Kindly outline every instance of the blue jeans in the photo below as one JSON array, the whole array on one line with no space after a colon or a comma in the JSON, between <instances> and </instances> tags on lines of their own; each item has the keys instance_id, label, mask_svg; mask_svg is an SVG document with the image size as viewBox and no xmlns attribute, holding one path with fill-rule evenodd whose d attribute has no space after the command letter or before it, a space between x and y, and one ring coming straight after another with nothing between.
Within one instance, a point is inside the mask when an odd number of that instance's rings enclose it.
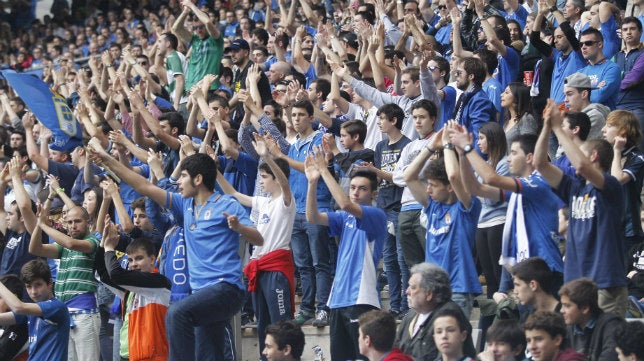
<instances>
[{"instance_id":1,"label":"blue jeans","mask_svg":"<svg viewBox=\"0 0 644 361\"><path fill-rule=\"evenodd\" d=\"M302 299L300 307L300 311L309 315L313 315L315 311L325 309L331 286L331 270L330 261L328 228L306 221L306 214L298 213L295 217L294 227L292 233L291 246L293 253L294 261L298 269L300 277L302 290ZM317 295L317 308L315 301Z\"/></svg>"},{"instance_id":2,"label":"blue jeans","mask_svg":"<svg viewBox=\"0 0 644 361\"><path fill-rule=\"evenodd\" d=\"M398 228L398 216L399 212L393 211L387 211L387 221L393 223L394 230L396 234L395 236L389 233L385 239L383 250L383 259L386 270L387 279L389 287L390 303L390 307L392 311L404 311L408 309L407 298L402 296L402 292L409 279L409 271L407 267L399 240L400 236Z\"/></svg>"},{"instance_id":3,"label":"blue jeans","mask_svg":"<svg viewBox=\"0 0 644 361\"><path fill-rule=\"evenodd\" d=\"M473 294L465 293L452 293L452 301L459 305L466 317L469 321L473 306L474 296Z\"/></svg>"},{"instance_id":4,"label":"blue jeans","mask_svg":"<svg viewBox=\"0 0 644 361\"><path fill-rule=\"evenodd\" d=\"M228 320L241 308L244 295L243 290L234 285L225 282L221 282L202 289L181 300L171 304L167 312L166 321L167 337L170 349L169 361L220 360L226 359L224 354L230 347L224 343L230 341L230 337L226 337Z\"/></svg>"}]
</instances>

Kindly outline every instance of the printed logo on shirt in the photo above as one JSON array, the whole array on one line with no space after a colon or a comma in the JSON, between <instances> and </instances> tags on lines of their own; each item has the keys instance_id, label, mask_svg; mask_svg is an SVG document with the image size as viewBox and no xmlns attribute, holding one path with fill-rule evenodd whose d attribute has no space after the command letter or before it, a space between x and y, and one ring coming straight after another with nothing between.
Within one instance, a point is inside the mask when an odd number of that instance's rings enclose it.
<instances>
[{"instance_id":1,"label":"printed logo on shirt","mask_svg":"<svg viewBox=\"0 0 644 361\"><path fill-rule=\"evenodd\" d=\"M438 235L445 234L449 233L450 229L450 225L449 224L439 228L435 228L433 224L428 231L428 232L435 236Z\"/></svg>"},{"instance_id":2,"label":"printed logo on shirt","mask_svg":"<svg viewBox=\"0 0 644 361\"><path fill-rule=\"evenodd\" d=\"M269 223L271 219L269 215L267 214L262 214L258 220L257 223L260 224L267 224Z\"/></svg>"},{"instance_id":3,"label":"printed logo on shirt","mask_svg":"<svg viewBox=\"0 0 644 361\"><path fill-rule=\"evenodd\" d=\"M204 216L204 220L209 220L211 215L211 210L212 209L208 208L205 213Z\"/></svg>"},{"instance_id":4,"label":"printed logo on shirt","mask_svg":"<svg viewBox=\"0 0 644 361\"><path fill-rule=\"evenodd\" d=\"M20 242L20 238L18 237L12 237L7 243L5 247L8 249L15 249L18 245Z\"/></svg>"},{"instance_id":5,"label":"printed logo on shirt","mask_svg":"<svg viewBox=\"0 0 644 361\"><path fill-rule=\"evenodd\" d=\"M587 194L582 197L574 196L572 201L571 212L572 218L582 220L595 218L596 197L594 196L591 197Z\"/></svg>"},{"instance_id":6,"label":"printed logo on shirt","mask_svg":"<svg viewBox=\"0 0 644 361\"><path fill-rule=\"evenodd\" d=\"M446 224L450 225L452 221L451 219L451 215L448 213L447 213L444 218Z\"/></svg>"}]
</instances>

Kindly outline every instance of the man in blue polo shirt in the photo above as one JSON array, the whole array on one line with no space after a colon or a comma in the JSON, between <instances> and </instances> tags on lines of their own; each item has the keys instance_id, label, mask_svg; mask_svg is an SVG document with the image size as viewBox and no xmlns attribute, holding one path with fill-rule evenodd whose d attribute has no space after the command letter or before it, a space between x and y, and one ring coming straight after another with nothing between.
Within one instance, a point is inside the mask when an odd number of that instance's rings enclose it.
<instances>
[{"instance_id":1,"label":"man in blue polo shirt","mask_svg":"<svg viewBox=\"0 0 644 361\"><path fill-rule=\"evenodd\" d=\"M224 360L225 323L239 310L242 303L244 288L241 275L241 262L238 252L240 235L256 246L264 243L261 234L254 228L245 210L234 198L214 191L216 175L212 170L216 168L215 160L204 154L194 154L184 159L181 165L181 174L178 182L180 194L168 192L152 184L108 155L101 146L97 139L93 138L89 143L94 159L110 169L139 193L170 209L178 221L183 223L189 267L190 284L193 294L172 304L168 311L166 319L167 336L170 348L169 360Z\"/></svg>"},{"instance_id":2,"label":"man in blue polo shirt","mask_svg":"<svg viewBox=\"0 0 644 361\"><path fill-rule=\"evenodd\" d=\"M309 154L305 163L305 171L308 182L306 212L307 220L320 225L328 226L332 235L340 236L336 273L328 303L331 314L330 320L331 348L332 360L356 360L360 355L358 339L358 323L354 321L362 314L380 306L376 283L376 268L381 257L385 237L387 233L387 216L383 210L371 205L377 194L378 185L376 173L366 170L360 170L353 173L350 183L349 199L328 169L325 157L318 147L313 154ZM341 210L334 212L322 212L318 210L316 195L317 184L320 177L324 180Z\"/></svg>"}]
</instances>

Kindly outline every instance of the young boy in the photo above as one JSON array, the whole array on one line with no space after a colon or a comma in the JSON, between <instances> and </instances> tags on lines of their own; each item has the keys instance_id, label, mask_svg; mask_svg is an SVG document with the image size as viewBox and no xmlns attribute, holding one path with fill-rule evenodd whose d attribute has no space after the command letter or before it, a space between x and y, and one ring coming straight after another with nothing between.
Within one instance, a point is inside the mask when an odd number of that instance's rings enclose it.
<instances>
[{"instance_id":1,"label":"young boy","mask_svg":"<svg viewBox=\"0 0 644 361\"><path fill-rule=\"evenodd\" d=\"M349 194L350 173L355 164L360 164L363 162L374 162L374 151L365 147L364 144L367 132L367 124L360 120L354 119L342 123L340 131L340 142L343 147L349 151L341 152L338 148L335 142L335 138L329 134L323 135L323 143L326 153L327 161L332 161L328 167L333 167L333 171L340 184L347 195Z\"/></svg>"},{"instance_id":2,"label":"young boy","mask_svg":"<svg viewBox=\"0 0 644 361\"><path fill-rule=\"evenodd\" d=\"M145 238L134 239L128 246L126 252L129 263L128 270L123 269L117 259L115 251L119 238L116 225L109 223L109 217L103 230L104 264L97 262L97 268L103 283L125 302L127 313L121 329L120 357L134 361L143 360L166 360L168 356L168 345L166 337L165 316L170 300L170 281L164 276L153 272L156 259L155 247L151 241Z\"/></svg>"},{"instance_id":3,"label":"young boy","mask_svg":"<svg viewBox=\"0 0 644 361\"><path fill-rule=\"evenodd\" d=\"M566 328L563 316L559 313L548 311L538 311L530 315L524 326L525 334L527 342L527 349L530 353L533 361L586 361L585 355L579 353L572 348L566 347Z\"/></svg>"},{"instance_id":4,"label":"young boy","mask_svg":"<svg viewBox=\"0 0 644 361\"><path fill-rule=\"evenodd\" d=\"M472 361L472 358L464 356L464 345L469 333L471 335L472 328L468 320L463 317L463 313L453 309L442 309L435 317L433 327L433 337L441 356L441 361Z\"/></svg>"},{"instance_id":5,"label":"young boy","mask_svg":"<svg viewBox=\"0 0 644 361\"><path fill-rule=\"evenodd\" d=\"M359 319L359 335L360 353L368 358L369 361L414 361L411 357L405 354L399 348L393 348L393 344L396 332L396 320L393 315L389 312L378 310L373 310L361 315Z\"/></svg>"},{"instance_id":6,"label":"young boy","mask_svg":"<svg viewBox=\"0 0 644 361\"><path fill-rule=\"evenodd\" d=\"M615 331L625 322L622 316L611 313L602 312L598 304L598 290L597 285L591 278L581 278L569 282L563 285L559 292L561 300L561 311L568 326L568 338L572 347L586 356L589 361L615 360L617 356L615 349Z\"/></svg>"},{"instance_id":7,"label":"young boy","mask_svg":"<svg viewBox=\"0 0 644 361\"><path fill-rule=\"evenodd\" d=\"M500 319L493 323L486 332L485 336L487 345L485 351L478 354L477 359L481 361L519 361L523 360L526 346L526 341L524 332L518 321L510 319Z\"/></svg>"},{"instance_id":8,"label":"young boy","mask_svg":"<svg viewBox=\"0 0 644 361\"><path fill-rule=\"evenodd\" d=\"M350 185L350 199L344 192L328 170L326 160L320 149L316 148L307 158L305 164L305 172L308 182L306 212L307 220L316 224L328 226L331 235L340 236L336 274L332 287L328 304L330 310L331 360L353 360L359 357L358 333L358 323L354 321L363 313L381 307L376 285L376 269L381 256L384 239L387 233L385 212L381 208L370 206L377 195L377 177L373 172L360 170L353 173ZM333 212L319 212L316 196L317 183L320 178L324 180L341 210Z\"/></svg>"},{"instance_id":9,"label":"young boy","mask_svg":"<svg viewBox=\"0 0 644 361\"><path fill-rule=\"evenodd\" d=\"M0 283L0 296L12 311L0 314L0 325L29 324L29 361L66 361L68 357L68 343L70 327L70 317L66 305L53 296L53 283L49 267L46 263L40 260L33 260L26 263L21 270L22 279L26 286L28 294L35 303L24 303L2 283Z\"/></svg>"},{"instance_id":10,"label":"young boy","mask_svg":"<svg viewBox=\"0 0 644 361\"><path fill-rule=\"evenodd\" d=\"M243 269L249 280L249 290L252 294L254 307L258 323L259 352L263 351L265 344L265 330L268 325L278 321L292 318L294 310L294 266L291 253L290 242L295 216L295 201L288 183L290 168L286 160L278 158L273 159L269 153L264 137L254 133L255 141L254 146L257 153L265 161L259 165L260 178L259 182L263 192L271 197L249 196L234 189L222 175L218 173L217 181L225 193L232 195L243 205L252 208L251 214L257 214L257 229L263 236L265 240L264 245L255 247L248 265Z\"/></svg>"},{"instance_id":11,"label":"young boy","mask_svg":"<svg viewBox=\"0 0 644 361\"><path fill-rule=\"evenodd\" d=\"M474 238L481 206L480 201L466 190L460 178L459 166L454 146L448 140L447 125L436 137L430 146L425 147L418 155L405 172L405 180L414 197L424 208L428 218L426 241L425 261L437 264L447 271L452 282L452 299L461 307L468 319L472 309L474 295L482 293L473 257ZM419 173L432 152L431 149L437 149L442 139L444 159L440 158L429 162L425 173L428 180L427 187L419 178Z\"/></svg>"},{"instance_id":12,"label":"young boy","mask_svg":"<svg viewBox=\"0 0 644 361\"><path fill-rule=\"evenodd\" d=\"M517 264L512 268L511 273L513 278L514 292L517 296L517 298L522 305L531 306L530 312L537 310L543 310L559 312L561 305L556 298L552 296L553 292L553 280L552 273L547 264L543 259L536 257L531 257ZM527 313L522 313L520 319L524 322L528 315Z\"/></svg>"}]
</instances>

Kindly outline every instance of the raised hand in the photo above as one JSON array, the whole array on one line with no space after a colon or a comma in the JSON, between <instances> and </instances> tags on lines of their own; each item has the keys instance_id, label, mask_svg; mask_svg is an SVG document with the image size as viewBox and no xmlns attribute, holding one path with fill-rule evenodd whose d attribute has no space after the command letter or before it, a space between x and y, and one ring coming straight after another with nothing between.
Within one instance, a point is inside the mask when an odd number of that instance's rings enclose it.
<instances>
[{"instance_id":1,"label":"raised hand","mask_svg":"<svg viewBox=\"0 0 644 361\"><path fill-rule=\"evenodd\" d=\"M270 154L269 149L267 143L261 135L255 132L253 135L255 140L252 143L255 149L255 150L260 157L265 158Z\"/></svg>"},{"instance_id":2,"label":"raised hand","mask_svg":"<svg viewBox=\"0 0 644 361\"><path fill-rule=\"evenodd\" d=\"M320 173L316 166L316 163L313 154L310 154L306 157L305 162L305 173L306 177L309 182L317 181L320 177Z\"/></svg>"}]
</instances>

